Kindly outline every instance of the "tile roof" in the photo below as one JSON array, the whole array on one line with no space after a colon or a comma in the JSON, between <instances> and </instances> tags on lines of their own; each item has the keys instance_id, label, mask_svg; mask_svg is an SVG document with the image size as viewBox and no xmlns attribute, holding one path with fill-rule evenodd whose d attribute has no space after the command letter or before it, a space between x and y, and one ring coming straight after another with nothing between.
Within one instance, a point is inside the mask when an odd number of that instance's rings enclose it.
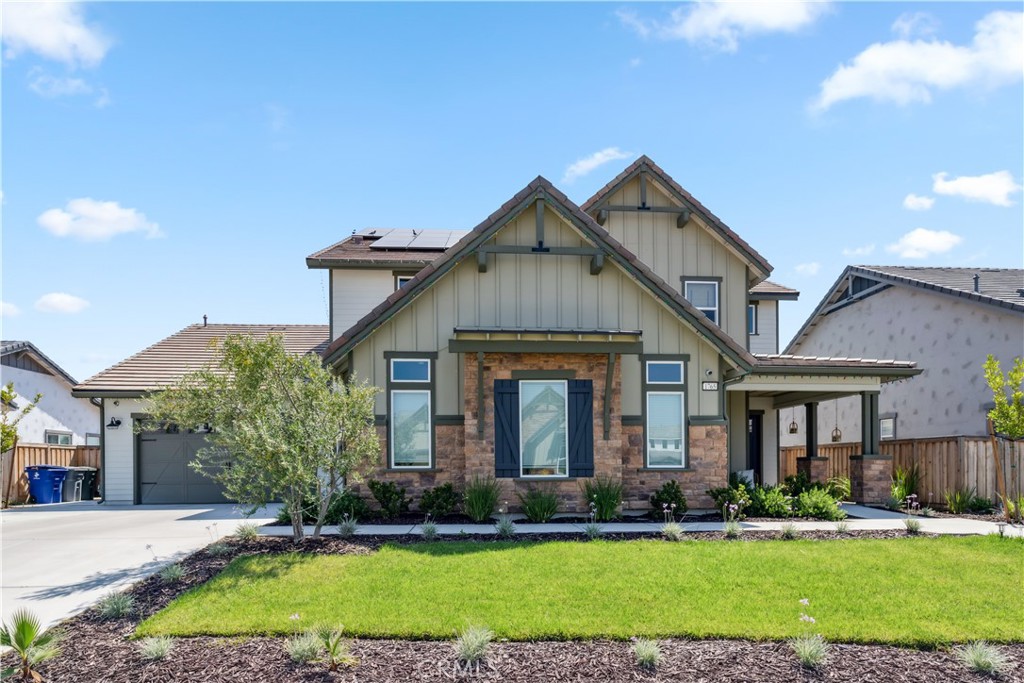
<instances>
[{"instance_id":1,"label":"tile roof","mask_svg":"<svg viewBox=\"0 0 1024 683\"><path fill-rule=\"evenodd\" d=\"M851 271L855 273L880 276L889 281L937 291L967 299L991 304L1024 312L1024 269L996 268L926 267L899 266L851 266ZM974 291L974 275L979 275L979 292Z\"/></svg>"},{"instance_id":2,"label":"tile roof","mask_svg":"<svg viewBox=\"0 0 1024 683\"><path fill-rule=\"evenodd\" d=\"M649 171L670 190L677 194L677 198L701 215L709 225L753 263L762 269L766 276L774 269L769 262L727 225L687 191L646 155L642 155L622 172L581 205L581 209L588 214L599 210L600 206L610 195L635 174L644 171Z\"/></svg>"},{"instance_id":3,"label":"tile roof","mask_svg":"<svg viewBox=\"0 0 1024 683\"><path fill-rule=\"evenodd\" d=\"M4 356L15 353L24 352L30 353L39 363L48 368L57 376L64 380L70 385L74 386L78 382L74 378L55 362L43 353L32 342L26 341L4 340L0 342L0 356Z\"/></svg>"},{"instance_id":4,"label":"tile roof","mask_svg":"<svg viewBox=\"0 0 1024 683\"><path fill-rule=\"evenodd\" d=\"M418 248L380 249L372 245L391 234L405 231L387 228L367 228L308 256L306 262L308 268L328 268L336 266L358 266L387 268L392 266L407 267L417 269L422 268L437 258L445 251L444 247L430 248ZM451 233L457 237L463 237L468 231L460 230L449 230L444 232Z\"/></svg>"},{"instance_id":5,"label":"tile roof","mask_svg":"<svg viewBox=\"0 0 1024 683\"><path fill-rule=\"evenodd\" d=\"M102 395L117 392L128 394L140 394L172 384L189 372L197 370L215 358L212 342L231 334L251 336L259 340L273 334L281 334L286 351L294 354L321 353L328 343L329 329L327 325L289 325L195 324L187 327L88 379L73 388L76 396Z\"/></svg>"},{"instance_id":6,"label":"tile roof","mask_svg":"<svg viewBox=\"0 0 1024 683\"><path fill-rule=\"evenodd\" d=\"M764 280L748 290L752 298L777 298L796 299L801 293L797 290L789 288L769 280Z\"/></svg>"},{"instance_id":7,"label":"tile roof","mask_svg":"<svg viewBox=\"0 0 1024 683\"><path fill-rule=\"evenodd\" d=\"M809 356L786 354L753 354L757 362L754 370L769 368L787 368L808 366L838 368L875 368L912 369L916 367L916 362L885 359L870 359L845 357Z\"/></svg>"},{"instance_id":8,"label":"tile roof","mask_svg":"<svg viewBox=\"0 0 1024 683\"><path fill-rule=\"evenodd\" d=\"M625 247L616 240L590 216L584 212L546 179L538 176L436 260L419 271L411 281L391 295L330 344L324 354L325 359L330 362L357 344L392 315L414 299L438 277L449 270L489 238L492 232L502 225L501 221L517 210L528 206L537 198L551 199L565 209L568 219L578 221L578 227L591 234L599 246L603 247L620 266L636 275L653 293L671 306L702 335L740 365L750 367L754 360L748 351L713 323Z\"/></svg>"}]
</instances>

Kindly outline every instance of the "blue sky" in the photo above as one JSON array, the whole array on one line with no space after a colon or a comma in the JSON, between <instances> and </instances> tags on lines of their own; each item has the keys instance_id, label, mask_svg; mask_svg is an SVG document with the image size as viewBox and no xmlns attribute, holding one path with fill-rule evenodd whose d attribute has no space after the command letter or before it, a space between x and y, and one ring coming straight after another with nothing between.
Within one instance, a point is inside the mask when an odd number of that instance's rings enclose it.
<instances>
[{"instance_id":1,"label":"blue sky","mask_svg":"<svg viewBox=\"0 0 1024 683\"><path fill-rule=\"evenodd\" d=\"M878 3L763 6L702 4L281 4L237 3L3 5L2 117L3 338L29 339L81 380L208 314L212 322L327 323L324 273L306 270L303 257L365 226L469 229L540 173L580 204L638 155L645 152L774 264L772 279L802 291L800 302L783 304L782 344L789 339L845 265L852 263L1022 267L1024 245L1021 194L1024 125L1021 3Z\"/></svg>"}]
</instances>

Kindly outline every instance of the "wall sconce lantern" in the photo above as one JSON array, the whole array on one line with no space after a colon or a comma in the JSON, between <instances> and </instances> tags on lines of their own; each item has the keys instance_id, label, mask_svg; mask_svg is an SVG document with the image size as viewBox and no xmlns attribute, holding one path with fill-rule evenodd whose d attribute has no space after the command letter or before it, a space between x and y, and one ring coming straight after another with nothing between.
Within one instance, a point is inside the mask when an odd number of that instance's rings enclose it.
<instances>
[{"instance_id":1,"label":"wall sconce lantern","mask_svg":"<svg viewBox=\"0 0 1024 683\"><path fill-rule=\"evenodd\" d=\"M119 418L111 417L110 421L106 426L107 429L118 429L122 422Z\"/></svg>"},{"instance_id":2,"label":"wall sconce lantern","mask_svg":"<svg viewBox=\"0 0 1024 683\"><path fill-rule=\"evenodd\" d=\"M795 420L795 415L792 408L791 411L791 421L789 425L788 430L790 434L794 434L798 433L798 425Z\"/></svg>"}]
</instances>

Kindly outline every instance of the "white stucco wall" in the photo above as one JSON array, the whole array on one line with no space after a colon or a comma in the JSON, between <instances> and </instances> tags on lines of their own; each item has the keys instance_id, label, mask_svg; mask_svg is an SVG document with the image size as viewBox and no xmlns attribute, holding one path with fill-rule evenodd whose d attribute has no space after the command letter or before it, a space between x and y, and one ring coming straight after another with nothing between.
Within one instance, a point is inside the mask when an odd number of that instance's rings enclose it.
<instances>
[{"instance_id":1,"label":"white stucco wall","mask_svg":"<svg viewBox=\"0 0 1024 683\"><path fill-rule=\"evenodd\" d=\"M333 304L332 316L333 338L338 337L390 295L395 290L395 278L391 270L361 269L334 269L331 276Z\"/></svg>"},{"instance_id":2,"label":"white stucco wall","mask_svg":"<svg viewBox=\"0 0 1024 683\"><path fill-rule=\"evenodd\" d=\"M911 379L883 385L879 400L879 416L896 413L896 437L900 439L961 435L985 435L987 404L993 399L984 379L982 366L988 353L1001 359L1004 369L1009 367L1014 357L1024 355L1024 315L913 288L896 286L831 313L823 319L793 353L807 355L844 356L915 361L924 373ZM861 399L854 397L838 400L838 422L843 442L860 440ZM836 425L836 403L831 401L819 405L819 443L827 444ZM790 409L782 411L784 446L805 443L802 406L794 410L800 431L791 436L786 428L790 420Z\"/></svg>"},{"instance_id":3,"label":"white stucco wall","mask_svg":"<svg viewBox=\"0 0 1024 683\"><path fill-rule=\"evenodd\" d=\"M0 383L13 382L18 396L16 403L20 406L26 405L38 393L42 393L43 397L35 409L24 418L19 425L19 441L23 443L45 443L45 434L47 430L72 433L72 445L84 445L86 433L99 434L100 430L99 408L87 399L71 397L71 388L65 381L52 375L6 366L0 366Z\"/></svg>"},{"instance_id":4,"label":"white stucco wall","mask_svg":"<svg viewBox=\"0 0 1024 683\"><path fill-rule=\"evenodd\" d=\"M135 439L132 414L146 413L146 405L141 399L104 399L104 419L109 423L113 417L122 420L118 429L104 429L104 456L105 480L104 498L105 502L122 503L132 503L134 499L134 457Z\"/></svg>"}]
</instances>

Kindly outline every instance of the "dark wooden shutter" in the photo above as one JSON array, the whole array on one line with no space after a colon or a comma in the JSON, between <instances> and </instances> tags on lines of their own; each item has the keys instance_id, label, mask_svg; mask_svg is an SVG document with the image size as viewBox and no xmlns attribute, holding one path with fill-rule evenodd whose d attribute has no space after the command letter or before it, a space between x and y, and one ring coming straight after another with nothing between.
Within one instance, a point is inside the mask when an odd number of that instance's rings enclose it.
<instances>
[{"instance_id":1,"label":"dark wooden shutter","mask_svg":"<svg viewBox=\"0 0 1024 683\"><path fill-rule=\"evenodd\" d=\"M568 410L569 450L568 473L570 477L590 477L594 475L593 451L594 453L593 384L591 380L568 380Z\"/></svg>"},{"instance_id":2,"label":"dark wooden shutter","mask_svg":"<svg viewBox=\"0 0 1024 683\"><path fill-rule=\"evenodd\" d=\"M499 379L494 382L495 438L495 476L499 478L508 478L519 477L520 471L519 444L520 440L519 409L519 384L517 380L507 380Z\"/></svg>"}]
</instances>

